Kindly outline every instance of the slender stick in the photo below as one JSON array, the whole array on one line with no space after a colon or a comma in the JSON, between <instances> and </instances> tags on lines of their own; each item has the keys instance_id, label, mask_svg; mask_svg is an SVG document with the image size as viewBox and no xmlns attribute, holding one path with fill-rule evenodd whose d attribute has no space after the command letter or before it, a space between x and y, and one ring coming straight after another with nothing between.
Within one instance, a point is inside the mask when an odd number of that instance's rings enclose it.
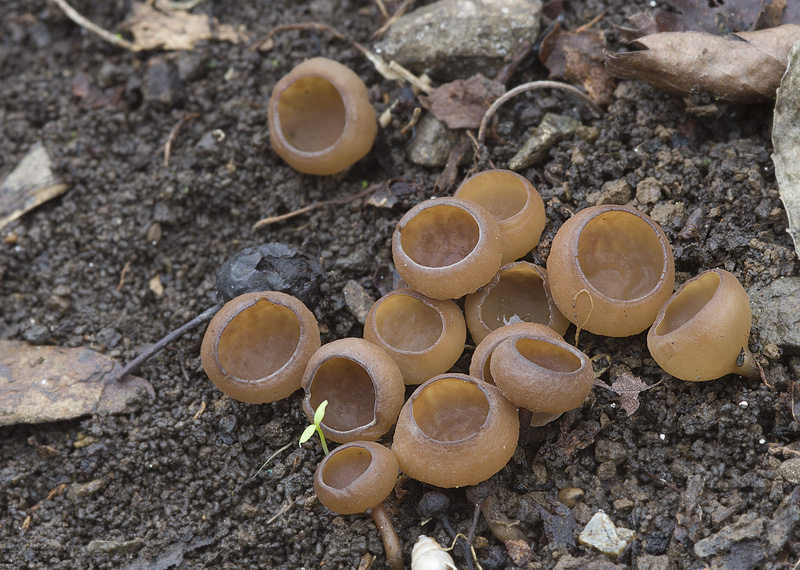
<instances>
[{"instance_id":1,"label":"slender stick","mask_svg":"<svg viewBox=\"0 0 800 570\"><path fill-rule=\"evenodd\" d=\"M121 380L129 374L137 370L141 365L163 349L167 345L182 336L187 332L208 321L219 311L222 306L218 304L211 307L177 329L169 333L164 337L146 349L126 365L117 375L117 379Z\"/></svg>"},{"instance_id":2,"label":"slender stick","mask_svg":"<svg viewBox=\"0 0 800 570\"><path fill-rule=\"evenodd\" d=\"M64 0L52 0L58 5L68 18L80 26L97 35L106 41L116 46L136 52L141 50L136 45L98 26L83 16Z\"/></svg>"}]
</instances>

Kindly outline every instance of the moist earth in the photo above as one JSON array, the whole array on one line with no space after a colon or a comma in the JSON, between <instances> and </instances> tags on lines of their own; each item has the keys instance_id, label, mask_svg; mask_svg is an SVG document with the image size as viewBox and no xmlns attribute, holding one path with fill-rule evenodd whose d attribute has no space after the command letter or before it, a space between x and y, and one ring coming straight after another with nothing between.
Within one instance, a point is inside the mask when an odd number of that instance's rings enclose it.
<instances>
[{"instance_id":1,"label":"moist earth","mask_svg":"<svg viewBox=\"0 0 800 570\"><path fill-rule=\"evenodd\" d=\"M279 24L322 21L367 46L383 21L376 2L337 0L202 3L192 10L248 30L250 43L201 42L191 51L134 53L111 46L68 20L53 2L3 0L0 39L0 174L7 174L38 141L47 146L56 172L72 189L4 228L0 248L0 338L94 349L122 362L215 303L214 272L244 246L279 241L321 258L325 279L322 298L313 306L327 341L363 333L342 292L352 280L374 298L381 296L379 276L391 262L391 233L403 212L431 195L441 168L416 166L405 155L411 135L399 133L409 113L385 129L371 155L337 177L298 175L270 151L266 102L276 81L302 60L320 55L343 62L365 80L378 113L397 97L401 87L383 78L357 50L321 31L279 33L272 51L251 51L248 46ZM199 360L202 326L172 344L137 372L153 384L157 398L137 411L61 422L0 428L0 567L9 569L332 568L387 567L377 530L366 516L336 516L316 501L311 478L322 455L318 443L296 444L306 424L299 393L274 404L249 405L226 398L206 379ZM644 335L614 340L581 333L580 349L610 364L601 379L608 383L629 371L654 387L639 395L640 408L629 417L616 394L597 386L582 408L527 436L508 465L489 482L504 512L533 543L532 568L770 568L789 568L799 559L797 468L791 469L800 429L791 412L791 388L800 373L800 358L772 343L763 345L756 327L750 348L762 354L765 382L731 376L708 383L683 383L661 372L646 350ZM632 80L618 84L613 102L600 118L569 96L549 90L523 95L504 105L487 140L490 160L504 167L548 111L577 119L596 136L571 136L554 147L545 162L523 171L544 197L549 223L531 259L543 265L556 228L575 211L607 199L630 201L661 222L673 245L679 283L707 268L722 267L734 273L751 293L798 270L770 158L771 106L727 106L698 97L686 102ZM450 545L442 524L421 518L416 505L428 486L403 478L386 504L407 553L420 533ZM572 542L571 519L580 530L598 509L635 534L633 545L616 561ZM624 49L616 29L630 13L650 8L649 1L567 2L563 27L573 30L598 15L612 50ZM254 231L256 221L329 199L341 199L392 178L409 182L392 207L375 207L362 199L322 208ZM112 32L129 10L128 1L73 2L74 8ZM452 528L466 534L473 511L462 490L448 490ZM558 489L580 487L586 496L567 512L553 506ZM109 101L91 104L72 93L79 73ZM542 66L527 60L511 80L512 85L547 77ZM478 557L501 544L480 519ZM162 150L173 129L186 118L173 140L168 167ZM469 350L454 369L467 372ZM509 557L497 567L514 567Z\"/></svg>"}]
</instances>

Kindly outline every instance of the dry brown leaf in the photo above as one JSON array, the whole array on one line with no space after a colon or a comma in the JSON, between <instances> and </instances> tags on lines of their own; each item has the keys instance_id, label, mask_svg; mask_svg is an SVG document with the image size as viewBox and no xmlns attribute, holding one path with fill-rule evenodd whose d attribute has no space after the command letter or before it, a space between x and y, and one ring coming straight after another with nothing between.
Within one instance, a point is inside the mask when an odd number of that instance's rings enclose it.
<instances>
[{"instance_id":1,"label":"dry brown leaf","mask_svg":"<svg viewBox=\"0 0 800 570\"><path fill-rule=\"evenodd\" d=\"M118 381L116 373L121 367L115 360L86 348L68 348L53 346L36 346L17 341L1 340L0 345L0 426L24 423L37 423L72 419L85 415L99 413L121 413L135 410L144 402L154 398L154 388L145 379L129 376L125 381Z\"/></svg>"},{"instance_id":2,"label":"dry brown leaf","mask_svg":"<svg viewBox=\"0 0 800 570\"><path fill-rule=\"evenodd\" d=\"M555 79L563 79L571 83L583 86L594 101L602 105L610 104L613 99L614 80L603 65L604 51L606 44L605 33L600 29L588 28L573 32L564 31L557 23L542 42L539 54L540 59L550 71L549 77Z\"/></svg>"},{"instance_id":3,"label":"dry brown leaf","mask_svg":"<svg viewBox=\"0 0 800 570\"><path fill-rule=\"evenodd\" d=\"M562 425L558 438L554 443L547 442L543 445L536 454L536 458L542 460L552 459L556 457L561 457L568 460L579 451L594 443L597 434L601 428L600 423L594 420L590 420L582 424L574 430L570 431L566 423Z\"/></svg>"},{"instance_id":4,"label":"dry brown leaf","mask_svg":"<svg viewBox=\"0 0 800 570\"><path fill-rule=\"evenodd\" d=\"M129 17L119 26L124 30L130 31L134 38L133 44L136 51L157 49L172 50L191 50L197 41L213 39L237 44L241 41L246 41L246 37L227 24L219 24L217 20L206 15L177 10L162 12L147 4L132 2Z\"/></svg>"},{"instance_id":5,"label":"dry brown leaf","mask_svg":"<svg viewBox=\"0 0 800 570\"><path fill-rule=\"evenodd\" d=\"M684 22L685 29L701 31L714 34L728 34L734 32L755 30L759 21L764 23L773 22L773 26L783 23L800 23L793 19L796 14L791 9L784 14L787 4L786 0L717 0L713 1L683 0L667 0L667 3L680 12Z\"/></svg>"},{"instance_id":6,"label":"dry brown leaf","mask_svg":"<svg viewBox=\"0 0 800 570\"><path fill-rule=\"evenodd\" d=\"M431 112L450 129L477 129L480 125L485 113L491 104L506 91L505 87L502 83L488 78L479 73L466 80L457 80L442 85L434 90L429 96Z\"/></svg>"},{"instance_id":7,"label":"dry brown leaf","mask_svg":"<svg viewBox=\"0 0 800 570\"><path fill-rule=\"evenodd\" d=\"M648 385L639 378L628 372L622 372L610 386L599 380L595 380L595 385L605 388L616 393L620 398L620 404L629 417L636 412L640 404L639 399L639 394L644 391L654 387L661 383L660 381L652 385Z\"/></svg>"},{"instance_id":8,"label":"dry brown leaf","mask_svg":"<svg viewBox=\"0 0 800 570\"><path fill-rule=\"evenodd\" d=\"M641 51L605 54L607 68L614 76L627 79L638 79L656 87L678 95L702 92L731 103L750 103L768 100L774 97L788 62L788 56L793 44L800 39L800 25L784 25L774 28L752 32L742 32L726 37L697 32L666 32L643 37L630 44Z\"/></svg>"}]
</instances>

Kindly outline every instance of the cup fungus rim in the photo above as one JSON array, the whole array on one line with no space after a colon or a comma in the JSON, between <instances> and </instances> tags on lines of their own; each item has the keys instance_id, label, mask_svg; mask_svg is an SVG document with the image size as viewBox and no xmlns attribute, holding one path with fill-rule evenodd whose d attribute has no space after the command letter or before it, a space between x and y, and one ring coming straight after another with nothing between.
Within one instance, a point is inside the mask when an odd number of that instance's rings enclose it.
<instances>
[{"instance_id":1,"label":"cup fungus rim","mask_svg":"<svg viewBox=\"0 0 800 570\"><path fill-rule=\"evenodd\" d=\"M725 276L720 268L712 268L701 273L689 279L679 286L678 288L659 309L654 322L650 329L653 337L661 338L665 338L670 335L679 334L679 331L700 316L713 310L711 306L713 301L718 295L723 284L723 279ZM680 325L667 332L659 333L658 328L662 323L668 308L684 291L686 286L699 281L706 276L712 274L717 276L717 282L712 295L700 309Z\"/></svg>"},{"instance_id":2,"label":"cup fungus rim","mask_svg":"<svg viewBox=\"0 0 800 570\"><path fill-rule=\"evenodd\" d=\"M427 434L419 425L416 420L413 407L416 400L427 388L431 384L438 381L447 380L456 380L473 385L478 388L485 399L488 406L492 402L483 387L491 384L466 374L460 373L442 373L417 386L412 395L408 400L410 408L409 418L410 423L409 427L429 440L444 447L456 447L479 437L487 427L493 419L491 412L487 413L483 423L471 434L465 437L455 440L443 440L437 439Z\"/></svg>"},{"instance_id":3,"label":"cup fungus rim","mask_svg":"<svg viewBox=\"0 0 800 570\"><path fill-rule=\"evenodd\" d=\"M404 263L409 264L429 272L437 273L448 272L470 264L492 238L486 232L481 221L482 219L488 223L494 222L497 226L497 222L491 214L479 204L466 199L449 196L441 196L428 199L420 202L406 212L398 222L395 234ZM435 208L440 206L457 208L465 211L472 219L478 231L478 239L468 254L457 262L442 266L431 266L422 264L415 260L403 246L402 237L402 232L415 217L429 208ZM487 217L492 219L487 222Z\"/></svg>"},{"instance_id":4,"label":"cup fungus rim","mask_svg":"<svg viewBox=\"0 0 800 570\"><path fill-rule=\"evenodd\" d=\"M499 348L501 344L513 343L515 351L532 366L543 371L546 371L548 375L561 377L563 378L574 375L577 372L585 365L591 366L591 361L586 354L576 347L568 343L566 340L553 338L543 334L536 337L523 335L525 333L520 333L509 337L498 344L496 348ZM534 341L543 342L564 350L577 358L580 362L580 366L572 370L565 371L555 370L542 365L524 356L517 346L520 341Z\"/></svg>"},{"instance_id":5,"label":"cup fungus rim","mask_svg":"<svg viewBox=\"0 0 800 570\"><path fill-rule=\"evenodd\" d=\"M461 183L454 194L454 197L470 200L470 198L464 198L458 195L459 191L472 180L487 175L497 174L506 175L510 175L522 184L525 195L525 200L521 207L512 215L502 219L497 219L498 224L503 225L511 225L515 219L523 217L527 208L531 205L533 193L531 191L538 193L532 183L525 177L512 170L495 168L478 172L467 178Z\"/></svg>"},{"instance_id":6,"label":"cup fungus rim","mask_svg":"<svg viewBox=\"0 0 800 570\"><path fill-rule=\"evenodd\" d=\"M671 252L671 247L662 228L646 214L630 206L613 204L607 204L591 207L595 209L582 219L574 230L577 237L570 244L570 254L575 260L575 268L586 287L587 292L605 301L627 305L641 302L659 293L659 288L665 281L669 273ZM599 216L610 212L624 212L632 215L649 226L660 245L662 256L662 263L659 278L648 292L638 297L627 299L623 299L609 296L598 289L584 272L581 263L578 250L582 233L588 224L593 221ZM576 215L587 210L580 210ZM579 290L576 296L581 294Z\"/></svg>"},{"instance_id":7,"label":"cup fungus rim","mask_svg":"<svg viewBox=\"0 0 800 570\"><path fill-rule=\"evenodd\" d=\"M390 347L393 351L399 355L407 355L412 356L425 354L433 350L444 342L447 323L446 315L429 301L435 301L442 302L448 300L439 300L431 298L410 287L405 287L391 291L376 301L376 308L369 315L372 326L381 342ZM410 350L400 349L391 344L381 335L376 323L377 313L380 309L382 304L391 298L400 295L407 296L413 298L434 310L439 317L442 326L442 330L435 342L423 349L414 351Z\"/></svg>"}]
</instances>

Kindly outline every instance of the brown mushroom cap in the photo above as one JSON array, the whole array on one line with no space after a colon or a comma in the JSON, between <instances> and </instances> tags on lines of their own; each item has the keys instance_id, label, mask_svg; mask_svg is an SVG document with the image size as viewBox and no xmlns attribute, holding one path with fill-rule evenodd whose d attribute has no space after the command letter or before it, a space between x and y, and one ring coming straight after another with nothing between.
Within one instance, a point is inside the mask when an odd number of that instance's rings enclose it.
<instances>
[{"instance_id":1,"label":"brown mushroom cap","mask_svg":"<svg viewBox=\"0 0 800 570\"><path fill-rule=\"evenodd\" d=\"M748 342L752 320L750 302L744 289L734 275L722 269L711 269L684 283L678 290L661 308L647 336L647 342L651 355L666 372L680 379L690 381L704 381L718 378L730 373L750 375L750 371L737 364L738 359L749 355Z\"/></svg>"},{"instance_id":2,"label":"brown mushroom cap","mask_svg":"<svg viewBox=\"0 0 800 570\"><path fill-rule=\"evenodd\" d=\"M452 197L443 197L420 202L401 218L393 235L392 246L395 267L400 275L411 287L432 298L439 299L454 299L473 292L490 281L499 268L502 255L497 222L491 214L474 202Z\"/></svg>"},{"instance_id":3,"label":"brown mushroom cap","mask_svg":"<svg viewBox=\"0 0 800 570\"><path fill-rule=\"evenodd\" d=\"M466 338L466 327L463 315L457 305L452 300L435 300L409 288L403 288L389 293L373 304L367 316L364 328L364 338L384 349L398 364L406 384L417 385L449 369L458 359L463 351Z\"/></svg>"},{"instance_id":4,"label":"brown mushroom cap","mask_svg":"<svg viewBox=\"0 0 800 570\"><path fill-rule=\"evenodd\" d=\"M324 400L328 401L321 427L324 435L334 441L341 443L358 440L376 440L388 431L395 422L402 406L405 393L405 387L400 369L388 354L376 345L360 338L344 338L324 345L311 356L302 379L302 386L305 391L303 407L309 421L313 421L314 412Z\"/></svg>"},{"instance_id":5,"label":"brown mushroom cap","mask_svg":"<svg viewBox=\"0 0 800 570\"><path fill-rule=\"evenodd\" d=\"M276 84L268 103L268 118L271 142L276 153L295 169L304 173L321 175L334 174L342 171L366 155L372 147L377 130L377 122L365 83L352 71L338 62L319 57L302 62Z\"/></svg>"},{"instance_id":6,"label":"brown mushroom cap","mask_svg":"<svg viewBox=\"0 0 800 570\"><path fill-rule=\"evenodd\" d=\"M492 331L506 325L521 321L544 324L562 335L566 332L570 322L561 314L551 295L546 269L525 261L518 261L504 266L488 284L475 293L467 295L465 305L466 322L474 342L478 345Z\"/></svg>"},{"instance_id":7,"label":"brown mushroom cap","mask_svg":"<svg viewBox=\"0 0 800 570\"><path fill-rule=\"evenodd\" d=\"M382 503L394 488L398 474L398 462L393 452L378 443L365 441L354 441L337 448L327 455L317 467L314 480L315 493L323 505L339 514L352 514L364 512Z\"/></svg>"},{"instance_id":8,"label":"brown mushroom cap","mask_svg":"<svg viewBox=\"0 0 800 570\"><path fill-rule=\"evenodd\" d=\"M674 286L674 264L672 250L662 229L646 215L632 208L616 205L604 205L584 209L565 222L554 237L547 267L551 290L556 304L564 315L579 327L595 334L617 337L629 336L645 330L652 324L659 309L672 293Z\"/></svg>"},{"instance_id":9,"label":"brown mushroom cap","mask_svg":"<svg viewBox=\"0 0 800 570\"><path fill-rule=\"evenodd\" d=\"M471 200L479 204L489 211L498 221L503 252L502 263L507 264L524 256L538 244L546 219L543 200L530 182L524 177L514 172L507 170L494 169L480 172L465 180L455 192L455 197Z\"/></svg>"},{"instance_id":10,"label":"brown mushroom cap","mask_svg":"<svg viewBox=\"0 0 800 570\"><path fill-rule=\"evenodd\" d=\"M265 403L285 398L299 388L305 366L311 356L320 346L320 335L316 319L303 303L294 297L280 292L267 291L243 294L226 303L214 317L206 330L201 349L202 365L208 376L217 387L232 398L249 403Z\"/></svg>"},{"instance_id":11,"label":"brown mushroom cap","mask_svg":"<svg viewBox=\"0 0 800 570\"><path fill-rule=\"evenodd\" d=\"M415 479L441 487L456 487L476 484L487 479L504 467L515 451L519 433L519 422L515 406L506 399L496 387L464 374L444 374L433 378L418 387L403 407L396 428L392 448L403 472Z\"/></svg>"},{"instance_id":12,"label":"brown mushroom cap","mask_svg":"<svg viewBox=\"0 0 800 570\"><path fill-rule=\"evenodd\" d=\"M548 335L557 340L562 340L561 335L544 325L537 323L522 322L503 326L489 333L476 347L471 360L469 374L474 377L492 384L496 384L490 370L492 353L499 344L510 338L538 338L542 335Z\"/></svg>"},{"instance_id":13,"label":"brown mushroom cap","mask_svg":"<svg viewBox=\"0 0 800 570\"><path fill-rule=\"evenodd\" d=\"M511 402L520 407L539 413L559 415L581 405L591 390L594 380L593 368L589 359L584 353L560 339L556 339L549 335L541 334L520 338L509 338L498 345L492 353L490 368L496 385Z\"/></svg>"}]
</instances>

